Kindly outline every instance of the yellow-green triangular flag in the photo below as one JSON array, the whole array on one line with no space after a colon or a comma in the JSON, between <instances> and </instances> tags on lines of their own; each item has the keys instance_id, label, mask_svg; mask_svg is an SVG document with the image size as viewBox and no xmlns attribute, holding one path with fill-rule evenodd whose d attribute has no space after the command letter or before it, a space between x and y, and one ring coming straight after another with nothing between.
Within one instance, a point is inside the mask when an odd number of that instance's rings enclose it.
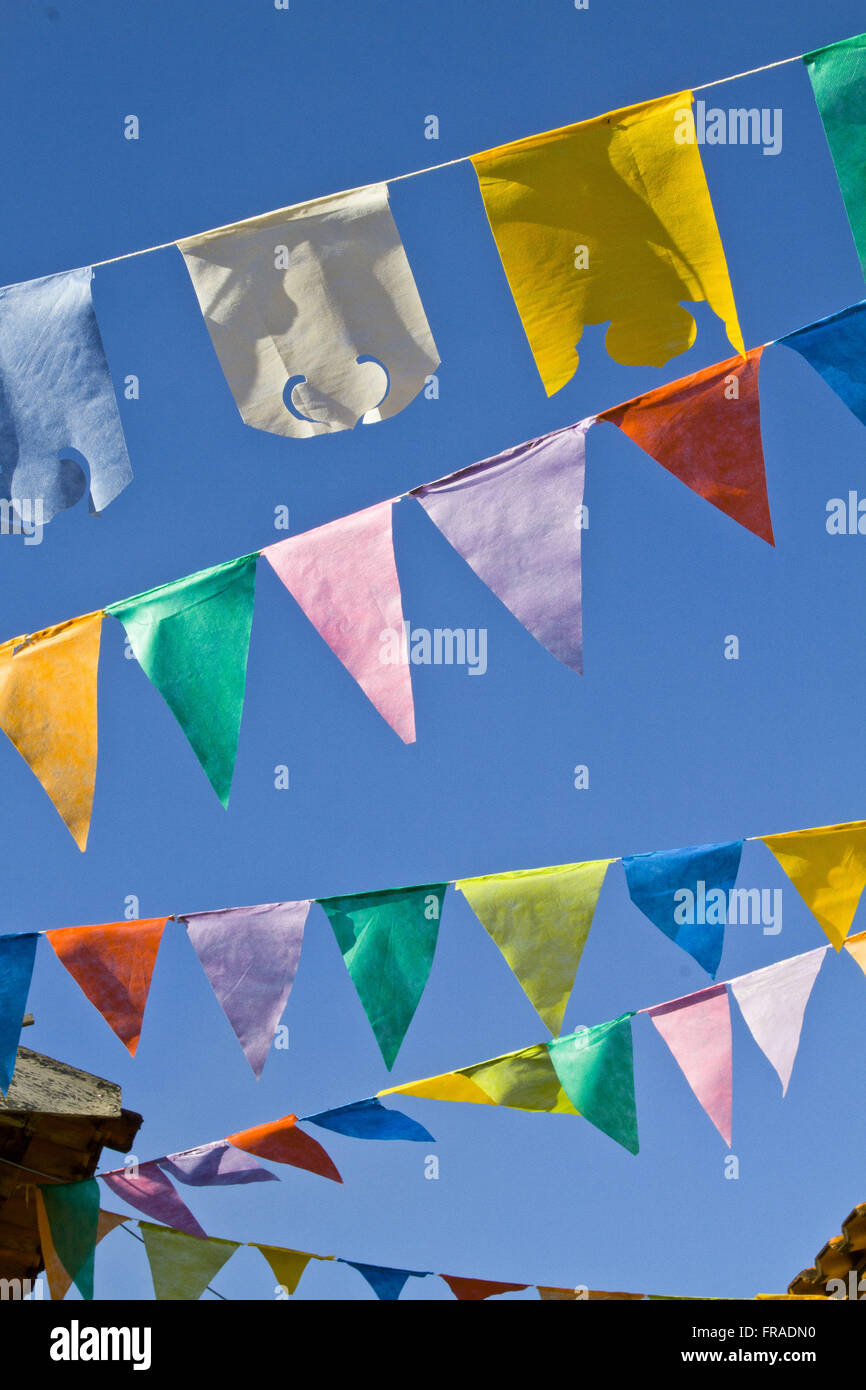
<instances>
[{"instance_id":1,"label":"yellow-green triangular flag","mask_svg":"<svg viewBox=\"0 0 866 1390\"><path fill-rule=\"evenodd\" d=\"M776 858L836 950L840 950L854 918L866 880L866 822L860 821L760 837Z\"/></svg>"},{"instance_id":2,"label":"yellow-green triangular flag","mask_svg":"<svg viewBox=\"0 0 866 1390\"><path fill-rule=\"evenodd\" d=\"M156 1299L160 1301L197 1300L213 1278L238 1248L239 1243L212 1237L202 1239L171 1228L139 1220L139 1226L147 1251Z\"/></svg>"},{"instance_id":3,"label":"yellow-green triangular flag","mask_svg":"<svg viewBox=\"0 0 866 1390\"><path fill-rule=\"evenodd\" d=\"M514 1108L555 1113L579 1114L568 1098L559 1081L546 1044L537 1044L457 1071L381 1091L377 1095L400 1094L441 1100L496 1104Z\"/></svg>"}]
</instances>

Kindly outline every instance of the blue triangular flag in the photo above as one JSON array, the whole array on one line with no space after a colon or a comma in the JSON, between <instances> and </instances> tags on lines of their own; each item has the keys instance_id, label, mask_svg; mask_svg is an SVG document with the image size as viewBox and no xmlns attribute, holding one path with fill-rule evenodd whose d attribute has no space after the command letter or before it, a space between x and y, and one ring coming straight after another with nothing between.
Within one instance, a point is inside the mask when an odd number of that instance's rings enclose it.
<instances>
[{"instance_id":1,"label":"blue triangular flag","mask_svg":"<svg viewBox=\"0 0 866 1390\"><path fill-rule=\"evenodd\" d=\"M0 1090L5 1095L12 1080L20 1035L32 974L38 937L38 933L23 933L0 937Z\"/></svg>"},{"instance_id":2,"label":"blue triangular flag","mask_svg":"<svg viewBox=\"0 0 866 1390\"><path fill-rule=\"evenodd\" d=\"M435 1142L433 1136L419 1123L400 1111L387 1109L377 1098L371 1098L305 1117L304 1121L344 1135L365 1139L423 1141Z\"/></svg>"},{"instance_id":3,"label":"blue triangular flag","mask_svg":"<svg viewBox=\"0 0 866 1390\"><path fill-rule=\"evenodd\" d=\"M743 841L696 846L627 857L623 859L629 893L632 900L661 931L691 955L714 979L722 954L729 892L735 883L739 867Z\"/></svg>"},{"instance_id":4,"label":"blue triangular flag","mask_svg":"<svg viewBox=\"0 0 866 1390\"><path fill-rule=\"evenodd\" d=\"M426 1277L429 1271L416 1271L377 1266L345 1260L339 1261L348 1264L360 1272L373 1289L379 1299L385 1301L393 1301L398 1299L409 1277Z\"/></svg>"},{"instance_id":5,"label":"blue triangular flag","mask_svg":"<svg viewBox=\"0 0 866 1390\"><path fill-rule=\"evenodd\" d=\"M776 341L796 350L823 378L861 422L866 426L866 301L861 301L782 337Z\"/></svg>"}]
</instances>

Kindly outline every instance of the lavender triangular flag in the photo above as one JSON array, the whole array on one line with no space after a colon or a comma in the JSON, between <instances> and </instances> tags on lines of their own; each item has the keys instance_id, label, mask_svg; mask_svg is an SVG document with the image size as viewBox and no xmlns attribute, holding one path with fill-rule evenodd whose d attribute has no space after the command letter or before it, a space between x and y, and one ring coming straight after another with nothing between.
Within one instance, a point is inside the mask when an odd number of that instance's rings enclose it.
<instances>
[{"instance_id":1,"label":"lavender triangular flag","mask_svg":"<svg viewBox=\"0 0 866 1390\"><path fill-rule=\"evenodd\" d=\"M222 1186L274 1180L279 1180L277 1176L258 1162L254 1156L235 1147L224 1139L196 1148L167 1155L158 1161L162 1170L176 1180L192 1186Z\"/></svg>"},{"instance_id":2,"label":"lavender triangular flag","mask_svg":"<svg viewBox=\"0 0 866 1390\"><path fill-rule=\"evenodd\" d=\"M729 987L737 1001L754 1039L778 1074L782 1085L782 1093L786 1093L799 1043L806 1004L829 947L824 947L784 960L729 981Z\"/></svg>"},{"instance_id":3,"label":"lavender triangular flag","mask_svg":"<svg viewBox=\"0 0 866 1390\"><path fill-rule=\"evenodd\" d=\"M296 975L310 900L302 900L198 913L178 918L186 924L189 939L256 1076L260 1077L278 1023L285 1008Z\"/></svg>"},{"instance_id":4,"label":"lavender triangular flag","mask_svg":"<svg viewBox=\"0 0 866 1390\"><path fill-rule=\"evenodd\" d=\"M585 420L515 447L412 492L445 537L484 582L542 645L567 666L582 673L581 566L581 536L585 467L585 437L592 420Z\"/></svg>"}]
</instances>

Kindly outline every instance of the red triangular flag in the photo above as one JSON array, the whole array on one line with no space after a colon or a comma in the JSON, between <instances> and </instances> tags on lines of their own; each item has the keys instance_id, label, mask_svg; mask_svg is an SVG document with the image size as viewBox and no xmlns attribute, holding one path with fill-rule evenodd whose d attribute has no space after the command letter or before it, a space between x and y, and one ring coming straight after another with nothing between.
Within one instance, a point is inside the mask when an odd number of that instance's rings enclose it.
<instances>
[{"instance_id":1,"label":"red triangular flag","mask_svg":"<svg viewBox=\"0 0 866 1390\"><path fill-rule=\"evenodd\" d=\"M480 1301L492 1296L509 1292L523 1290L530 1286L522 1284L506 1283L444 1275L440 1276L449 1286L457 1299L463 1301Z\"/></svg>"},{"instance_id":2,"label":"red triangular flag","mask_svg":"<svg viewBox=\"0 0 866 1390\"><path fill-rule=\"evenodd\" d=\"M316 1140L297 1127L297 1116L289 1115L279 1120L257 1126L226 1136L228 1142L241 1149L262 1158L299 1167L341 1183L342 1178L326 1151Z\"/></svg>"},{"instance_id":3,"label":"red triangular flag","mask_svg":"<svg viewBox=\"0 0 866 1390\"><path fill-rule=\"evenodd\" d=\"M744 359L737 356L644 394L600 414L597 419L612 422L671 473L712 504L770 544L774 544L760 431L759 370L763 346L750 350Z\"/></svg>"},{"instance_id":4,"label":"red triangular flag","mask_svg":"<svg viewBox=\"0 0 866 1390\"><path fill-rule=\"evenodd\" d=\"M101 1013L131 1054L135 1055L139 1040L144 1010L163 930L168 917L154 919L142 919L99 925L50 930L45 933L58 957L90 1001Z\"/></svg>"}]
</instances>

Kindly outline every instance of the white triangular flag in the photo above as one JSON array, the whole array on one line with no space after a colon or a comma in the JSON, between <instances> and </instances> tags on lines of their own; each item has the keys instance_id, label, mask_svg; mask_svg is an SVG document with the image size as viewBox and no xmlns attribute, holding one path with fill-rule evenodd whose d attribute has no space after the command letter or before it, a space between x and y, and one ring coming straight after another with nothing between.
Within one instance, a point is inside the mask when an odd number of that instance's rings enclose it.
<instances>
[{"instance_id":1,"label":"white triangular flag","mask_svg":"<svg viewBox=\"0 0 866 1390\"><path fill-rule=\"evenodd\" d=\"M787 1089L799 1043L805 1008L828 947L825 946L763 968L729 981L729 986L737 1001L752 1035L780 1077L784 1095Z\"/></svg>"}]
</instances>

